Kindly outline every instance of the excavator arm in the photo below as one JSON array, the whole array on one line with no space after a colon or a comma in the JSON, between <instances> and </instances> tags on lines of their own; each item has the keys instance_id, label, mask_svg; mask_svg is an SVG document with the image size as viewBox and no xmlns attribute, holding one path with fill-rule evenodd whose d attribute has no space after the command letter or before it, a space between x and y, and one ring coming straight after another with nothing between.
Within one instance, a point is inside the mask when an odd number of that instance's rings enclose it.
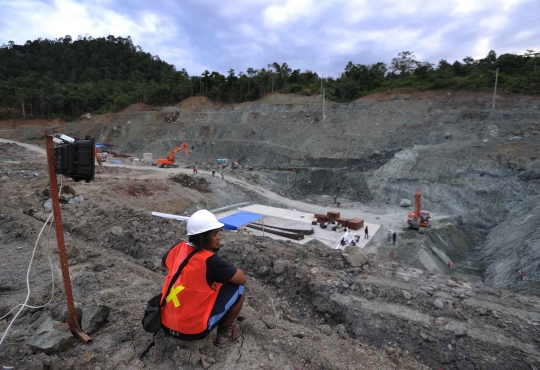
<instances>
[{"instance_id":1,"label":"excavator arm","mask_svg":"<svg viewBox=\"0 0 540 370\"><path fill-rule=\"evenodd\" d=\"M94 146L95 152L94 150L96 160L97 160L99 166L102 167L102 161L99 155L98 149L97 146Z\"/></svg>"},{"instance_id":2,"label":"excavator arm","mask_svg":"<svg viewBox=\"0 0 540 370\"><path fill-rule=\"evenodd\" d=\"M407 222L410 228L417 228L420 232L423 228L430 227L430 212L425 210L421 210L421 199L420 190L417 190L415 196L415 205L414 210L409 213Z\"/></svg>"},{"instance_id":3,"label":"excavator arm","mask_svg":"<svg viewBox=\"0 0 540 370\"><path fill-rule=\"evenodd\" d=\"M415 196L415 217L418 218L420 217L421 209L421 199L420 190L417 190Z\"/></svg>"},{"instance_id":4,"label":"excavator arm","mask_svg":"<svg viewBox=\"0 0 540 370\"><path fill-rule=\"evenodd\" d=\"M169 154L167 159L171 162L173 163L175 162L174 158L174 154L181 150L182 149L184 149L186 156L189 156L189 146L187 142L186 142L181 145L173 149Z\"/></svg>"}]
</instances>

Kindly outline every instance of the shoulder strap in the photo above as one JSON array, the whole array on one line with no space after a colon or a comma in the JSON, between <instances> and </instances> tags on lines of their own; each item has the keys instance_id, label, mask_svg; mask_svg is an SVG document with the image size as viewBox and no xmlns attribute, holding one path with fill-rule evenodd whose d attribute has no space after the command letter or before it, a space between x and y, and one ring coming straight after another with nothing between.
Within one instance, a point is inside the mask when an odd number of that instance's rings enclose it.
<instances>
[{"instance_id":1,"label":"shoulder strap","mask_svg":"<svg viewBox=\"0 0 540 370\"><path fill-rule=\"evenodd\" d=\"M165 291L168 293L173 285L176 281L180 275L183 269L187 264L193 255L197 253L199 251L196 249L188 255L181 264L178 269L178 270L171 280L167 290ZM163 307L166 301L165 297L163 297L160 307Z\"/></svg>"}]
</instances>

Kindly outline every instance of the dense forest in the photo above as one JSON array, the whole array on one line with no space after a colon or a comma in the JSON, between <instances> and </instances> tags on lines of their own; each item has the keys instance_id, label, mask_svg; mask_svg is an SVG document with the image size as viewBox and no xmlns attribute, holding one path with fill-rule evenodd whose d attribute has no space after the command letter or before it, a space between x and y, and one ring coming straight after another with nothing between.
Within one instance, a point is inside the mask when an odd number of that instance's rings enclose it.
<instances>
[{"instance_id":1,"label":"dense forest","mask_svg":"<svg viewBox=\"0 0 540 370\"><path fill-rule=\"evenodd\" d=\"M86 112L95 113L118 111L131 104L141 102L153 105L174 104L192 96L205 96L218 101L233 103L256 100L271 92L306 94L319 94L321 90L321 77L315 72L289 68L288 64L275 62L259 69L248 68L245 72L235 72L232 68L226 76L216 72L204 71L200 76L190 76L183 68L180 72L172 65L134 45L130 37L125 38L112 36L97 38L79 36L76 40L66 36L55 40L39 39L18 45L11 41L0 46L0 118L33 117L52 117L75 118ZM529 49L524 55L506 54L498 56L493 50L483 59L464 58L462 62L441 60L436 64L416 60L413 52L403 51L388 64L382 62L366 65L349 62L338 78L325 78L324 84L327 98L339 102L348 102L379 90L397 87L405 87L415 90L438 89L493 88L498 69L498 89L519 94L540 94L540 53Z\"/></svg>"}]
</instances>

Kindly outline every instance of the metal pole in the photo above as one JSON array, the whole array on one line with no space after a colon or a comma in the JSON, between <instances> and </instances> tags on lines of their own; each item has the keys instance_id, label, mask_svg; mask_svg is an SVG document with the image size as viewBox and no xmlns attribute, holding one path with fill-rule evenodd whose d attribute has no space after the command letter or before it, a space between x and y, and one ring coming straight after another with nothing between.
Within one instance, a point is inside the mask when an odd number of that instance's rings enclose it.
<instances>
[{"instance_id":1,"label":"metal pole","mask_svg":"<svg viewBox=\"0 0 540 370\"><path fill-rule=\"evenodd\" d=\"M498 77L498 73L499 69L497 67L496 74L495 85L494 89L493 104L492 108L494 111L495 107L496 91L497 87Z\"/></svg>"},{"instance_id":2,"label":"metal pole","mask_svg":"<svg viewBox=\"0 0 540 370\"><path fill-rule=\"evenodd\" d=\"M46 136L46 145L50 184L54 220L56 235L60 258L60 263L63 277L69 315L67 322L72 334L85 343L92 341L92 338L82 331L80 327L81 316L76 314L71 285L64 239L59 202L57 179L54 161L54 144L51 136Z\"/></svg>"},{"instance_id":3,"label":"metal pole","mask_svg":"<svg viewBox=\"0 0 540 370\"><path fill-rule=\"evenodd\" d=\"M325 89L323 86L323 123L325 120Z\"/></svg>"}]
</instances>

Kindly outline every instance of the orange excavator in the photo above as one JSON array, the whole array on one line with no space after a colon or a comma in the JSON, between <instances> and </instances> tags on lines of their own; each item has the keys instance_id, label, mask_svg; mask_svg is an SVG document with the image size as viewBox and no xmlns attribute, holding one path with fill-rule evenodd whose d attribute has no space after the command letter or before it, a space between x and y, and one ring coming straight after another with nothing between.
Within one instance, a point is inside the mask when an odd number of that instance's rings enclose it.
<instances>
[{"instance_id":1,"label":"orange excavator","mask_svg":"<svg viewBox=\"0 0 540 370\"><path fill-rule=\"evenodd\" d=\"M414 228L420 231L424 231L424 228L430 227L430 211L421 210L421 197L420 192L421 191L417 190L415 196L416 199L415 204L415 209L408 214L408 218L407 222L410 228Z\"/></svg>"},{"instance_id":2,"label":"orange excavator","mask_svg":"<svg viewBox=\"0 0 540 370\"><path fill-rule=\"evenodd\" d=\"M98 163L98 165L102 167L102 163L105 162L106 162L106 155L102 153L99 153L97 146L95 146L95 157Z\"/></svg>"},{"instance_id":3,"label":"orange excavator","mask_svg":"<svg viewBox=\"0 0 540 370\"><path fill-rule=\"evenodd\" d=\"M162 158L157 160L157 163L158 167L162 168L167 167L177 167L179 166L175 163L174 154L183 149L188 157L189 157L189 146L187 142L186 142L182 144L173 149L172 149L167 158Z\"/></svg>"}]
</instances>

